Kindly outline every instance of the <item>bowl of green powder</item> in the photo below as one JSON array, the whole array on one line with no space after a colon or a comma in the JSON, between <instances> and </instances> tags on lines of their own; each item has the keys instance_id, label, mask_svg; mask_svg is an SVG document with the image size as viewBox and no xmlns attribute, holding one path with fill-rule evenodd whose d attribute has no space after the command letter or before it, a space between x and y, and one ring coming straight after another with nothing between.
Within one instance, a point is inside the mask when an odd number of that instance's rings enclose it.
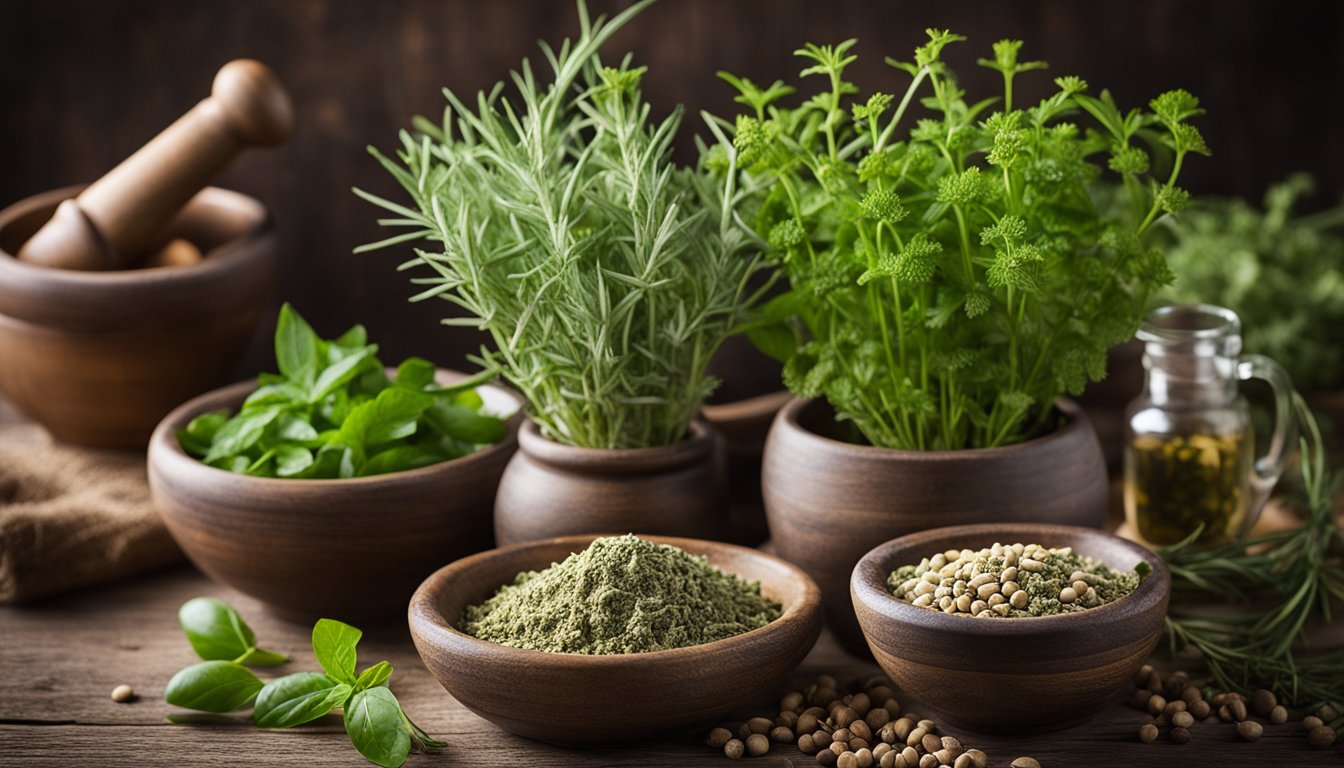
<instances>
[{"instance_id":1,"label":"bowl of green powder","mask_svg":"<svg viewBox=\"0 0 1344 768\"><path fill-rule=\"evenodd\" d=\"M1101 709L1133 676L1156 646L1164 623L1172 578L1158 555L1133 542L1095 529L1067 526L1007 523L945 527L904 536L880 545L864 556L851 574L851 596L864 636L879 665L900 687L954 723L974 730L1017 732L1050 730L1076 722Z\"/></svg>"},{"instance_id":2,"label":"bowl of green powder","mask_svg":"<svg viewBox=\"0 0 1344 768\"><path fill-rule=\"evenodd\" d=\"M700 726L748 704L763 690L784 680L817 641L822 621L820 592L814 582L797 567L754 549L724 543L681 538L580 535L510 546L464 558L437 571L414 594L409 609L410 630L423 662L444 688L472 711L512 733L552 743L577 746L629 742Z\"/></svg>"}]
</instances>

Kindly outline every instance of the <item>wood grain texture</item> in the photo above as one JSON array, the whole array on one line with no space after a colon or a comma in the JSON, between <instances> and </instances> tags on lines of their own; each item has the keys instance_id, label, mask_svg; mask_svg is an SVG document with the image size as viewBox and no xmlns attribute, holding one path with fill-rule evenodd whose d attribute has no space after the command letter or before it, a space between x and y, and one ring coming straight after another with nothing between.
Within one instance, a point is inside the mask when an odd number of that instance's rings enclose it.
<instances>
[{"instance_id":1,"label":"wood grain texture","mask_svg":"<svg viewBox=\"0 0 1344 768\"><path fill-rule=\"evenodd\" d=\"M19 261L11 255L50 216L57 203L75 194L76 187L35 196L0 211L0 388L19 410L41 423L60 441L95 447L143 448L158 420L184 401L228 381L234 374L268 306L273 285L277 246L265 207L245 195L216 188L201 191L169 225L169 231L199 244L208 256L196 265L108 273L50 269Z\"/></svg>"},{"instance_id":2,"label":"wood grain texture","mask_svg":"<svg viewBox=\"0 0 1344 768\"><path fill-rule=\"evenodd\" d=\"M216 579L256 597L274 609L305 622L323 616L350 621L403 616L408 598L421 581L443 563L492 547L491 514L497 482L515 448L521 414L513 414L505 440L458 459L408 471L344 480L283 479L245 476L207 466L183 451L175 435L197 414L220 409L235 410L256 385L246 381L192 400L171 413L154 433L149 450L149 478L156 505L171 534L192 562ZM516 412L521 403L511 391L487 385L479 390L492 412ZM446 385L465 378L465 374L440 370L439 380Z\"/></svg>"},{"instance_id":3,"label":"wood grain texture","mask_svg":"<svg viewBox=\"0 0 1344 768\"><path fill-rule=\"evenodd\" d=\"M496 541L503 545L585 533L637 533L720 539L729 536L729 503L725 459L714 428L702 418L692 421L689 437L677 443L649 448L599 449L572 447L547 439L532 421L525 422L518 434L519 449L504 472L495 503L494 526Z\"/></svg>"},{"instance_id":4,"label":"wood grain texture","mask_svg":"<svg viewBox=\"0 0 1344 768\"><path fill-rule=\"evenodd\" d=\"M1153 650L1162 630L1171 587L1171 575L1159 557L1142 547L1106 532L1076 527L1009 523L944 527L909 535L877 546L860 560L851 578L851 592L859 623L877 662L898 686L953 722L983 730L1017 731L1057 727L1094 714L1131 681ZM1071 547L1080 555L1096 558L1115 570L1128 571L1145 562L1152 570L1133 593L1111 604L1062 616L985 619L953 615L911 605L892 597L886 583L890 572L942 551L967 549L978 551L997 543ZM1017 706L1009 702L1031 702L1031 706Z\"/></svg>"},{"instance_id":5,"label":"wood grain texture","mask_svg":"<svg viewBox=\"0 0 1344 768\"><path fill-rule=\"evenodd\" d=\"M772 541L779 555L805 569L819 584L825 597L828 621L841 640L860 653L865 650L849 598L850 573L862 555L877 544L919 530L957 524L1016 521L1073 524L1100 528L1105 520L1109 502L1104 458L1092 428L1077 406L1061 399L1059 407L1068 419L1063 427L1046 437L1002 448L955 451L898 451L831 439L836 424L825 403L798 399L783 408L777 416L767 442L762 472L762 489Z\"/></svg>"},{"instance_id":6,"label":"wood grain texture","mask_svg":"<svg viewBox=\"0 0 1344 768\"><path fill-rule=\"evenodd\" d=\"M591 745L628 742L679 731L696 724L707 727L787 678L816 642L822 623L820 590L801 570L779 559L745 547L683 538L646 537L707 558L711 565L761 585L761 594L782 604L782 616L757 630L697 646L646 653L597 656L546 653L507 647L468 636L453 626L468 606L482 602L522 572L540 570L586 548L596 536L584 535L511 546L473 556L439 569L412 597L409 615L411 633L424 662L443 686L468 708L510 732L549 743Z\"/></svg>"},{"instance_id":7,"label":"wood grain texture","mask_svg":"<svg viewBox=\"0 0 1344 768\"><path fill-rule=\"evenodd\" d=\"M451 368L467 368L463 356L477 350L483 337L467 329L441 327L437 321L454 310L447 302L404 303L415 290L395 268L411 250L355 256L353 246L381 238L376 210L349 193L353 185L396 198L398 186L364 151L370 143L390 152L413 114L439 115L444 105L440 87L448 85L467 98L505 78L526 55L539 64L538 38L555 43L578 29L573 3L565 0L400 0L391 3L330 0L139 0L120 2L47 0L7 3L0 29L0 71L5 73L5 118L0 121L0 146L7 148L0 180L0 205L57 186L96 179L202 96L221 63L246 56L266 62L290 88L296 105L296 133L283 148L246 153L218 182L259 197L275 213L281 246L280 296L291 301L321 331L333 336L359 318L392 360L419 353ZM1344 119L1344 100L1321 97L1344 90L1344 4L1330 0L1240 0L1232 10L1224 0L1005 3L992 0L933 3L911 0L662 0L610 41L609 61L633 50L656 115L682 102L687 115L678 146L680 158L691 161L699 110L734 113L733 90L713 76L721 68L767 83L802 69L792 53L804 42L831 43L858 36L860 59L851 70L863 88L896 93L909 79L882 63L885 55L907 58L927 27L950 28L971 38L947 51L964 83L976 94L996 87L997 73L974 66L996 39L1024 39L1027 60L1048 60L1050 70L1020 77L1016 86L1030 104L1045 94L1055 76L1074 74L1112 91L1124 106L1138 106L1167 88L1183 87L1200 96L1209 113L1199 124L1216 156L1188 163L1181 182L1195 193L1236 193L1259 199L1268 183L1297 168L1316 172L1324 187L1309 205L1327 207L1344 192L1344 143L1335 138ZM725 388L756 371L756 359L727 361ZM614 13L630 0L589 0L593 13ZM251 357L254 373L268 363L266 344L258 343ZM762 382L755 395L778 387L778 378Z\"/></svg>"},{"instance_id":8,"label":"wood grain texture","mask_svg":"<svg viewBox=\"0 0 1344 768\"><path fill-rule=\"evenodd\" d=\"M163 720L171 708L162 702L164 686L173 673L196 660L176 623L176 608L198 594L220 597L239 609L265 645L293 654L294 661L274 674L318 670L309 650L309 628L280 620L266 612L258 601L182 567L115 585L79 592L29 607L0 610L0 765L28 768L64 768L71 765L208 767L245 765L368 768L333 718L286 732L262 732L241 721L237 726L173 726ZM725 768L723 755L704 747L700 731L621 748L569 750L510 735L466 709L441 688L421 664L405 627L366 628L359 655L366 662L388 659L395 668L391 686L413 720L449 745L441 756L411 756L407 768L544 766L548 768L647 767L652 768ZM1238 740L1230 724L1196 725L1192 745L1140 744L1134 734L1150 718L1121 704L1122 694L1090 722L1044 736L1013 738L980 735L958 728L944 729L967 745L988 751L993 766L1004 766L1018 755L1032 755L1048 768L1223 768L1228 765L1338 766L1341 749L1317 750L1308 746L1299 725L1267 726L1263 740L1249 745ZM878 672L876 666L848 655L825 633L793 678L799 688L822 672L846 681ZM775 747L759 765L805 768L816 763L792 747ZM131 705L114 704L108 696L113 686L130 683L142 697ZM783 688L736 714L737 718L769 713Z\"/></svg>"}]
</instances>

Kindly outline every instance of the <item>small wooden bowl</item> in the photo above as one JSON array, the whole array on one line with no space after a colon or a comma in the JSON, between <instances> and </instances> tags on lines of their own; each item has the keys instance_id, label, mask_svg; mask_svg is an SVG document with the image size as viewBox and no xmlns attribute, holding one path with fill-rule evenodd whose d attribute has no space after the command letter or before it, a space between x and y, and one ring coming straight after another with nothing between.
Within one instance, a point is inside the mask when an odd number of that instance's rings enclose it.
<instances>
[{"instance_id":1,"label":"small wooden bowl","mask_svg":"<svg viewBox=\"0 0 1344 768\"><path fill-rule=\"evenodd\" d=\"M799 664L817 639L822 621L820 593L814 582L799 569L779 559L745 547L703 540L650 536L644 538L707 557L709 564L761 584L764 595L783 604L782 616L763 628L703 645L656 652L599 656L540 652L499 645L464 634L454 626L467 606L484 601L522 571L542 569L586 547L598 535L586 534L510 546L468 557L442 568L427 579L415 593L408 608L411 633L425 665L445 689L473 712L514 734L561 745L592 745L632 741L708 723L751 702L761 690L782 680Z\"/></svg>"},{"instance_id":2,"label":"small wooden bowl","mask_svg":"<svg viewBox=\"0 0 1344 768\"><path fill-rule=\"evenodd\" d=\"M904 536L876 547L860 560L850 579L853 603L866 640L880 666L900 688L945 716L949 722L974 730L1024 732L1050 730L1076 722L1101 709L1114 693L1126 685L1152 652L1162 630L1171 587L1170 573L1157 555L1134 543L1094 529L1068 526L1012 523L952 526ZM1115 570L1126 571L1145 561L1153 570L1132 593L1112 603L1090 610L1057 616L987 619L951 615L902 602L890 594L885 583L891 571L948 549L980 549L994 544L1035 543L1050 547L1071 547L1079 554L1096 558Z\"/></svg>"},{"instance_id":3,"label":"small wooden bowl","mask_svg":"<svg viewBox=\"0 0 1344 768\"><path fill-rule=\"evenodd\" d=\"M238 366L268 307L273 286L277 243L269 214L259 200L234 192L210 186L196 195L169 225L169 232L198 246L206 258L193 265L98 272L56 269L20 261L13 255L48 220L60 202L76 196L83 187L70 187L30 197L0 211L0 390L21 411L47 428L58 441L98 447L143 449L157 423L178 404L236 378Z\"/></svg>"},{"instance_id":4,"label":"small wooden bowl","mask_svg":"<svg viewBox=\"0 0 1344 768\"><path fill-rule=\"evenodd\" d=\"M286 479L245 476L212 467L185 453L176 436L195 415L214 410L236 410L256 385L246 381L196 398L170 413L154 432L149 449L149 475L154 501L170 532L189 559L210 577L258 599L286 618L307 622L319 617L364 621L398 616L417 585L442 562L493 547L491 512L498 480L515 448L520 412L511 417L506 439L463 458L406 471L354 479ZM505 387L486 386L479 389L491 412L519 411L521 400ZM441 370L438 379L445 384L465 378L465 374Z\"/></svg>"}]
</instances>

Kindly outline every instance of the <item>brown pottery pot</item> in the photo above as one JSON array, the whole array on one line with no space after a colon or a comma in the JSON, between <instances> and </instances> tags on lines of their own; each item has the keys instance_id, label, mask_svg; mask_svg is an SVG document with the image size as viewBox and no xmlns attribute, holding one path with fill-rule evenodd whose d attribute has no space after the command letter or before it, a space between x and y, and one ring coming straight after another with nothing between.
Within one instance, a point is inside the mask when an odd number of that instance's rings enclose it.
<instances>
[{"instance_id":1,"label":"brown pottery pot","mask_svg":"<svg viewBox=\"0 0 1344 768\"><path fill-rule=\"evenodd\" d=\"M542 569L585 548L597 535L582 535L504 547L466 558L436 571L415 593L409 605L409 625L417 650L429 671L462 705L511 733L560 745L590 745L630 742L713 723L757 700L759 694L785 679L815 644L822 622L818 587L799 568L756 550L724 543L678 538L648 537L706 558L709 564L761 585L761 594L782 604L782 616L764 627L703 645L634 654L592 655L541 652L505 646L466 635L455 627L466 607L484 601L523 571Z\"/></svg>"},{"instance_id":2,"label":"brown pottery pot","mask_svg":"<svg viewBox=\"0 0 1344 768\"><path fill-rule=\"evenodd\" d=\"M941 528L913 534L882 544L864 556L852 573L852 600L867 643L879 665L901 689L937 711L948 723L979 731L1021 733L1056 729L1085 718L1112 702L1114 694L1127 685L1152 652L1163 629L1172 577L1160 557L1139 545L1104 532L1079 527L1009 523ZM914 606L892 597L886 583L891 571L948 549L982 549L996 544L1033 543L1052 548L1071 547L1076 553L1101 560L1113 570L1128 571L1145 562L1151 570L1134 592L1107 605L1055 616L982 619Z\"/></svg>"},{"instance_id":3,"label":"brown pottery pot","mask_svg":"<svg viewBox=\"0 0 1344 768\"><path fill-rule=\"evenodd\" d=\"M701 414L718 432L722 439L727 458L731 508L729 522L733 542L750 545L760 544L768 535L761 493L761 462L770 426L778 412L793 397L786 390L728 402L703 404Z\"/></svg>"},{"instance_id":4,"label":"brown pottery pot","mask_svg":"<svg viewBox=\"0 0 1344 768\"><path fill-rule=\"evenodd\" d=\"M171 234L194 243L205 257L193 265L101 272L53 269L20 261L12 254L48 220L59 203L76 195L82 187L71 187L27 198L0 212L0 390L18 409L47 428L58 441L99 447L143 448L156 424L175 406L232 378L268 305L274 281L275 239L266 209L254 198L211 186L196 195L169 226Z\"/></svg>"},{"instance_id":5,"label":"brown pottery pot","mask_svg":"<svg viewBox=\"0 0 1344 768\"><path fill-rule=\"evenodd\" d=\"M185 453L175 436L195 416L211 410L235 410L256 385L247 381L204 395L174 410L155 431L149 448L149 477L155 503L173 538L192 562L212 578L260 600L284 617L307 622L319 617L355 620L390 618L400 614L418 583L446 562L492 547L491 513L497 482L516 446L521 400L503 387L483 386L478 390L493 413L514 412L506 439L461 458L412 470L353 479L288 479L247 476L214 468ZM440 370L439 382L447 384L463 379L465 374Z\"/></svg>"},{"instance_id":6,"label":"brown pottery pot","mask_svg":"<svg viewBox=\"0 0 1344 768\"><path fill-rule=\"evenodd\" d=\"M694 420L687 439L665 446L630 449L598 449L573 447L547 439L531 420L524 423L518 434L519 449L503 474L495 503L494 533L500 546L582 533L626 533L670 535L719 540L727 534L728 495L724 461L714 428L702 419Z\"/></svg>"},{"instance_id":7,"label":"brown pottery pot","mask_svg":"<svg viewBox=\"0 0 1344 768\"><path fill-rule=\"evenodd\" d=\"M1102 527L1108 508L1107 474L1102 452L1090 423L1076 404L1062 398L1056 405L1066 420L1058 430L1044 437L1005 447L954 451L905 451L844 442L829 436L837 425L825 401L796 399L779 411L767 442L762 473L763 495L774 551L807 571L821 586L830 627L848 649L866 654L849 596L849 576L858 559L876 544L908 533L955 524L995 522L1040 522Z\"/></svg>"}]
</instances>

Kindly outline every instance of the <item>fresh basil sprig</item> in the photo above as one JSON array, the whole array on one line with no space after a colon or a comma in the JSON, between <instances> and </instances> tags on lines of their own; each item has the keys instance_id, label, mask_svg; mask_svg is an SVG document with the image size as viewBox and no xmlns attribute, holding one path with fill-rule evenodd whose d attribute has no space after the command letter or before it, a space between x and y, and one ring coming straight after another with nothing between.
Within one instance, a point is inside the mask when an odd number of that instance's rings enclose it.
<instances>
[{"instance_id":1,"label":"fresh basil sprig","mask_svg":"<svg viewBox=\"0 0 1344 768\"><path fill-rule=\"evenodd\" d=\"M352 744L370 761L385 768L401 767L411 751L437 752L446 746L412 723L387 685L394 668L386 660L370 666L356 675L361 630L333 619L320 619L313 627L311 647L324 673L302 672L263 682L242 665L262 666L283 663L288 657L257 648L252 630L232 608L215 598L196 598L184 604L178 615L193 647L205 661L182 670L171 679L165 697L169 704L206 712L223 713L244 708L255 701L252 720L261 728L286 728L302 725L339 709Z\"/></svg>"},{"instance_id":2,"label":"fresh basil sprig","mask_svg":"<svg viewBox=\"0 0 1344 768\"><path fill-rule=\"evenodd\" d=\"M323 340L289 304L282 306L274 339L278 374L262 374L258 386L235 416L221 410L196 416L178 436L183 449L210 465L238 473L279 478L349 478L413 469L460 457L503 439L507 429L503 420L480 412L484 402L474 388L491 376L475 376L449 387L437 385L433 363L412 356L398 367L394 378L388 376L362 326L357 325L335 340Z\"/></svg>"}]
</instances>

